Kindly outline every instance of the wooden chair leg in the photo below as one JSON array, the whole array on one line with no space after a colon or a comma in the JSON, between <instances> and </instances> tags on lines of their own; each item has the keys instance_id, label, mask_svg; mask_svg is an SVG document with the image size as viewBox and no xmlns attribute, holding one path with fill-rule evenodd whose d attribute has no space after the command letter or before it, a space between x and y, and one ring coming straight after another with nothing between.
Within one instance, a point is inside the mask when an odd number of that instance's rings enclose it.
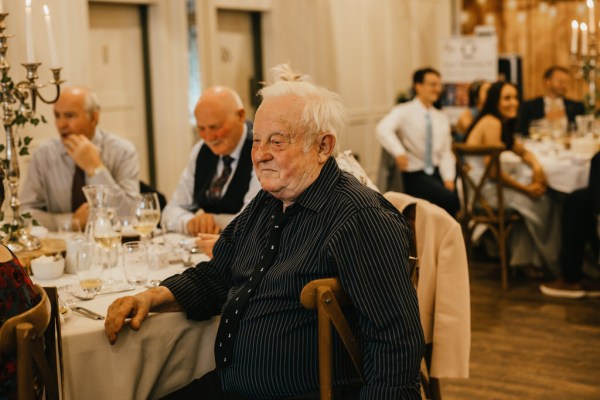
<instances>
[{"instance_id":1,"label":"wooden chair leg","mask_svg":"<svg viewBox=\"0 0 600 400\"><path fill-rule=\"evenodd\" d=\"M318 288L317 293L318 299L317 303L318 317L318 333L319 341L318 345L319 357L319 369L320 391L320 396L321 400L332 400L332 340L331 323L328 314L324 308L323 299L325 288Z\"/></svg>"},{"instance_id":2,"label":"wooden chair leg","mask_svg":"<svg viewBox=\"0 0 600 400\"><path fill-rule=\"evenodd\" d=\"M30 348L33 325L27 322L19 324L16 328L17 348L17 393L19 399L34 399L34 389L31 383L33 380L33 365L31 347Z\"/></svg>"}]
</instances>

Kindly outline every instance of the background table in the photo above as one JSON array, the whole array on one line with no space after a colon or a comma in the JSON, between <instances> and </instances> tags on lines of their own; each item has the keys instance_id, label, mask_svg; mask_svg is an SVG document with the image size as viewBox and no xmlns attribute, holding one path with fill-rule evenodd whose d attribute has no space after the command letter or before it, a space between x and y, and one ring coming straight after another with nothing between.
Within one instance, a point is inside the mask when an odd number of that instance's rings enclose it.
<instances>
[{"instance_id":1,"label":"background table","mask_svg":"<svg viewBox=\"0 0 600 400\"><path fill-rule=\"evenodd\" d=\"M114 346L110 345L104 333L104 321L96 321L72 312L62 325L63 362L64 366L64 398L76 400L83 399L155 399L165 395L197 378L215 368L213 347L219 320L215 318L209 321L189 321L182 312L151 314L138 331L133 331L126 325ZM137 288L133 291L101 295L90 301L83 301L79 304L105 316L107 308L116 298L141 292L144 288ZM58 279L49 281L33 279L42 286L58 286L77 283L76 276L67 274ZM151 272L153 278L161 279L183 271L181 264ZM207 259L205 255L200 254L193 257L196 262Z\"/></svg>"},{"instance_id":2,"label":"background table","mask_svg":"<svg viewBox=\"0 0 600 400\"><path fill-rule=\"evenodd\" d=\"M526 149L535 155L544 170L549 187L559 192L565 193L569 193L587 186L589 177L591 157L586 157L562 148L559 144L550 141L544 142L539 142L531 140L525 140L524 145ZM512 176L517 176L522 182L530 182L531 178L531 170L523 165L522 159L512 152L504 151L501 156L502 166L503 170L508 171L513 170ZM515 174L515 169L519 169Z\"/></svg>"}]
</instances>

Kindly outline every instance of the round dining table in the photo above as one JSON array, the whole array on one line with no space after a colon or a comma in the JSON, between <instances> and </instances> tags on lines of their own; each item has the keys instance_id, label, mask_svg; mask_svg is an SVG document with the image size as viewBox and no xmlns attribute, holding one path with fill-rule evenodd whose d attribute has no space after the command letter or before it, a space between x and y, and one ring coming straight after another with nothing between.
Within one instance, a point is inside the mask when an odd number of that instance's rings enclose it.
<instances>
[{"instance_id":1,"label":"round dining table","mask_svg":"<svg viewBox=\"0 0 600 400\"><path fill-rule=\"evenodd\" d=\"M134 332L127 324L119 335L116 344L110 345L104 333L104 321L92 319L68 310L65 317L61 319L63 362L64 369L63 388L63 398L68 400L121 399L157 399L185 385L215 368L213 347L220 317L205 321L188 320L184 312L151 313L140 329ZM133 287L125 283L112 287L123 291L101 294L88 301L77 300L77 304L105 317L109 305L117 298L147 290L143 287ZM64 301L71 289L77 285L77 275L65 274L58 279L50 280L31 279L42 286L56 286L59 290L59 298ZM183 260L173 260L166 266L150 271L149 279L159 280L184 271ZM192 260L198 262L209 259L205 254L194 254Z\"/></svg>"}]
</instances>

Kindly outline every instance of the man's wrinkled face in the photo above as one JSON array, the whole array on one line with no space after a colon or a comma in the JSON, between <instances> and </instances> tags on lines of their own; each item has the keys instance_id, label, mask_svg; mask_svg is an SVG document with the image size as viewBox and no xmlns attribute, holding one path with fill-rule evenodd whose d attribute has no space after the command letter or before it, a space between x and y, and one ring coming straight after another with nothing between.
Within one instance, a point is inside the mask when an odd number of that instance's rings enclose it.
<instances>
[{"instance_id":1,"label":"man's wrinkled face","mask_svg":"<svg viewBox=\"0 0 600 400\"><path fill-rule=\"evenodd\" d=\"M243 132L245 114L243 109L234 111L213 102L198 105L195 111L195 114L199 136L204 140L213 153L220 156L231 154L235 149Z\"/></svg>"},{"instance_id":2,"label":"man's wrinkled face","mask_svg":"<svg viewBox=\"0 0 600 400\"><path fill-rule=\"evenodd\" d=\"M293 202L318 177L321 167L318 148L316 142L305 148L307 131L301 120L301 115L304 108L304 101L296 96L288 95L282 97L267 99L263 101L256 114L253 132L252 160L255 171L263 189L284 202Z\"/></svg>"},{"instance_id":3,"label":"man's wrinkled face","mask_svg":"<svg viewBox=\"0 0 600 400\"><path fill-rule=\"evenodd\" d=\"M85 96L79 92L64 92L54 106L55 125L63 141L70 134L82 135L91 140L94 134L98 119L98 112L90 114L85 110Z\"/></svg>"}]
</instances>

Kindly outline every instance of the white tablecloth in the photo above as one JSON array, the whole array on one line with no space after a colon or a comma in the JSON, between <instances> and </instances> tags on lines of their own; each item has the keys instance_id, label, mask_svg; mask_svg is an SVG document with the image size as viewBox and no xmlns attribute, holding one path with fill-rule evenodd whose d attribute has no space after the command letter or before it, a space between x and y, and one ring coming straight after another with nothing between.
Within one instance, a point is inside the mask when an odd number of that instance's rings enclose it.
<instances>
[{"instance_id":1,"label":"white tablecloth","mask_svg":"<svg viewBox=\"0 0 600 400\"><path fill-rule=\"evenodd\" d=\"M183 312L151 314L138 332L125 327L114 346L110 345L104 333L104 321L96 321L72 312L62 326L63 359L64 367L64 398L68 400L119 399L154 399L165 395L197 378L215 368L213 349L219 318L199 322L187 320ZM89 301L80 302L80 305L103 315L112 301L119 297L135 294L143 288L128 292L100 295ZM43 286L58 286L77 282L75 275L64 275L60 279L49 281L33 280ZM157 271L152 271L152 277L161 279L183 271L181 264ZM194 255L194 262L207 258L203 255Z\"/></svg>"},{"instance_id":2,"label":"white tablecloth","mask_svg":"<svg viewBox=\"0 0 600 400\"><path fill-rule=\"evenodd\" d=\"M533 153L539 161L545 172L549 187L557 191L565 193L569 193L587 186L589 177L591 157L569 151L551 142L537 142L528 140L524 142L526 149ZM514 167L522 163L521 159L512 152L502 152L502 159L503 169ZM531 171L527 168L521 168L521 172L516 175L523 177L523 181L530 181L531 177Z\"/></svg>"}]
</instances>

